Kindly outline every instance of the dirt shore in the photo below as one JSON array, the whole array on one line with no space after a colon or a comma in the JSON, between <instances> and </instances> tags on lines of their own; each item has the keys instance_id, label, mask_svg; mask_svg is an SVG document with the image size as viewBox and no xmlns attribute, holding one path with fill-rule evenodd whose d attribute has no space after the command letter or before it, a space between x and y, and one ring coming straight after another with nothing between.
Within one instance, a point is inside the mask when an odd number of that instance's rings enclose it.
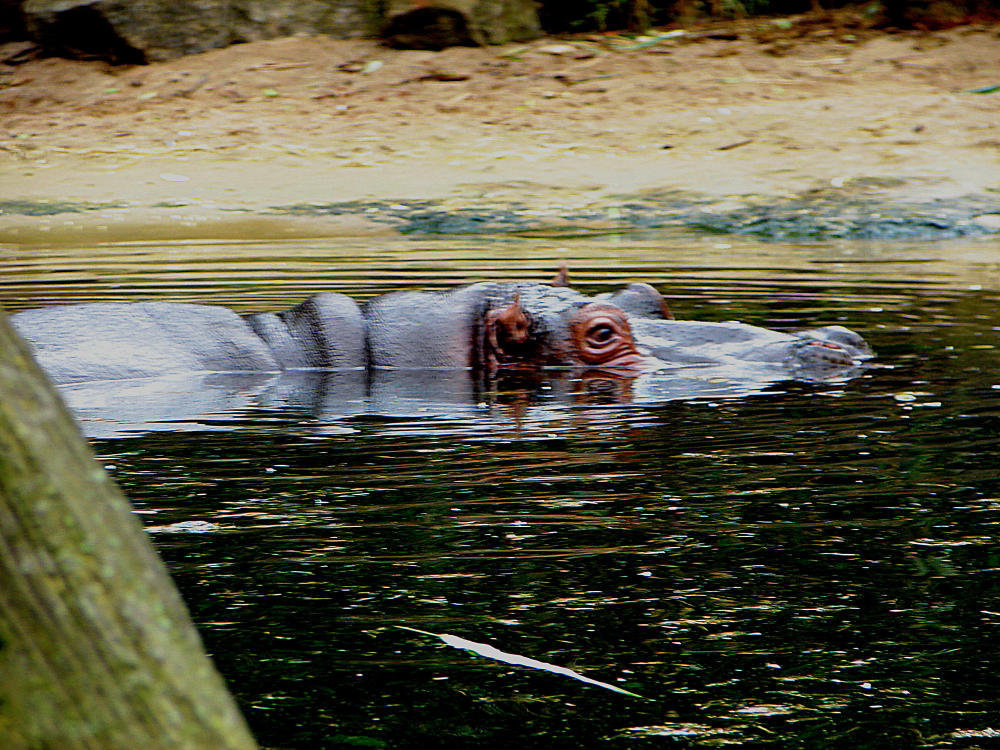
<instances>
[{"instance_id":1,"label":"dirt shore","mask_svg":"<svg viewBox=\"0 0 1000 750\"><path fill-rule=\"evenodd\" d=\"M620 205L688 205L698 213L749 216L762 205L783 201L793 213L798 202L820 195L827 206L860 198L872 205L965 206L954 221L994 232L1000 225L1000 27L961 27L947 31L883 34L805 18L753 21L633 39L618 35L581 36L493 48L454 48L439 52L389 50L373 42L299 37L242 45L148 66L114 67L98 62L39 59L0 68L0 243L75 236L82 227L114 225L114 237L147 236L156 225L173 236L215 236L254 220L262 233L396 231L409 214L432 207L439 216L492 214L501 230L507 213L536 225L615 223Z\"/></svg>"}]
</instances>

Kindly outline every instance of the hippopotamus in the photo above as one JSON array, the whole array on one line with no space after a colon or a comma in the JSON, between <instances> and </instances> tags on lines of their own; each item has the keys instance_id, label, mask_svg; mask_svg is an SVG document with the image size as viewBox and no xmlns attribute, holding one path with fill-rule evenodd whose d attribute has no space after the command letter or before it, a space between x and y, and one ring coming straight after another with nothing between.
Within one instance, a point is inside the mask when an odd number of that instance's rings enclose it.
<instances>
[{"instance_id":1,"label":"hippopotamus","mask_svg":"<svg viewBox=\"0 0 1000 750\"><path fill-rule=\"evenodd\" d=\"M588 296L568 287L563 273L550 284L481 282L445 291L402 291L376 297L360 305L347 296L329 292L316 294L286 311L241 315L219 306L161 302L103 302L27 310L10 319L60 390L88 437L116 437L154 430L225 429L229 417L265 413L305 414L321 432L351 430L341 420L362 416L454 418L456 424L476 424L526 397L539 406L532 419L560 418L560 405L653 405L667 402L739 398L770 391L780 380L829 381L852 377L873 353L860 335L837 325L786 334L737 322L718 323L675 320L662 296L649 284L633 283L615 292ZM517 406L514 423L523 425L526 412Z\"/></svg>"},{"instance_id":2,"label":"hippopotamus","mask_svg":"<svg viewBox=\"0 0 1000 750\"><path fill-rule=\"evenodd\" d=\"M841 326L825 326L792 334L735 322L718 323L675 320L660 293L649 284L633 283L616 292L589 296L568 287L559 278L552 284L521 282L480 282L445 291L401 291L376 297L361 305L341 293L321 292L285 311L240 315L224 307L170 302L98 302L30 310L11 315L12 324L32 348L40 364L55 383L146 378L185 373L262 373L307 370L447 369L468 371L471 377L493 377L503 373L550 370L613 371L620 377L653 376L681 368L724 368L730 378L743 371L770 379L827 380L847 376L873 353L861 335Z\"/></svg>"}]
</instances>

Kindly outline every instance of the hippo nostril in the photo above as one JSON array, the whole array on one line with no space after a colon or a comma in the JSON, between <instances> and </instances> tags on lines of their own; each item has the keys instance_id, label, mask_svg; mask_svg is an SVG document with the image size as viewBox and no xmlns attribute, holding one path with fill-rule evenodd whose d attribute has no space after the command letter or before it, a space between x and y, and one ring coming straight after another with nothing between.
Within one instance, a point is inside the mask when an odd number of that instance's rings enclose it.
<instances>
[{"instance_id":1,"label":"hippo nostril","mask_svg":"<svg viewBox=\"0 0 1000 750\"><path fill-rule=\"evenodd\" d=\"M805 338L800 341L798 350L800 366L809 367L836 368L845 368L854 366L856 362L850 351L838 343L821 339Z\"/></svg>"},{"instance_id":2,"label":"hippo nostril","mask_svg":"<svg viewBox=\"0 0 1000 750\"><path fill-rule=\"evenodd\" d=\"M808 342L808 346L816 346L825 348L833 350L844 351L844 347L837 343L828 341L820 340L812 340Z\"/></svg>"},{"instance_id":3,"label":"hippo nostril","mask_svg":"<svg viewBox=\"0 0 1000 750\"><path fill-rule=\"evenodd\" d=\"M500 330L498 336L504 343L514 345L522 344L528 339L529 329L527 325L520 322L511 328Z\"/></svg>"}]
</instances>

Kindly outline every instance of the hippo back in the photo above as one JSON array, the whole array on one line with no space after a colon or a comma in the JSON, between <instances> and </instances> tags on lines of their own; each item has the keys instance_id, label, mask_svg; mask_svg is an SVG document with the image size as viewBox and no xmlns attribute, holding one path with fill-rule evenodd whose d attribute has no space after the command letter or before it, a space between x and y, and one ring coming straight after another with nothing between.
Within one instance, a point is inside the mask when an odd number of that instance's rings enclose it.
<instances>
[{"instance_id":1,"label":"hippo back","mask_svg":"<svg viewBox=\"0 0 1000 750\"><path fill-rule=\"evenodd\" d=\"M42 367L56 383L92 380L151 377L180 372L274 371L280 369L269 348L235 312L222 307L165 302L112 303L101 302L24 311L11 316L11 321L17 331L29 344Z\"/></svg>"},{"instance_id":2,"label":"hippo back","mask_svg":"<svg viewBox=\"0 0 1000 750\"><path fill-rule=\"evenodd\" d=\"M368 301L362 308L368 327L369 362L372 366L407 369L418 368L471 368L477 365L477 337L486 299L498 288L496 284L484 283L470 285L447 291L411 291L386 294Z\"/></svg>"},{"instance_id":3,"label":"hippo back","mask_svg":"<svg viewBox=\"0 0 1000 750\"><path fill-rule=\"evenodd\" d=\"M324 291L314 295L291 309L277 313L269 312L252 314L245 317L252 330L266 342L282 369L347 369L364 368L367 364L366 327L360 308L354 300L342 294Z\"/></svg>"}]
</instances>

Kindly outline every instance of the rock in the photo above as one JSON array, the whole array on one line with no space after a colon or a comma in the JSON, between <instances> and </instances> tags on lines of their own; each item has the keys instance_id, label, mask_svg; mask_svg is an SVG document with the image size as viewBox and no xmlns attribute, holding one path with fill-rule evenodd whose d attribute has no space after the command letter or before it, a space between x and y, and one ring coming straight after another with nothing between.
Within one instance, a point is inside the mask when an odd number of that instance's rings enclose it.
<instances>
[{"instance_id":1,"label":"rock","mask_svg":"<svg viewBox=\"0 0 1000 750\"><path fill-rule=\"evenodd\" d=\"M28 29L33 38L53 53L73 57L97 58L119 63L134 63L167 59L233 44L301 33L328 34L339 39L375 33L382 24L373 0L24 0L23 11Z\"/></svg>"},{"instance_id":2,"label":"rock","mask_svg":"<svg viewBox=\"0 0 1000 750\"><path fill-rule=\"evenodd\" d=\"M442 49L446 47L479 44L502 44L533 39L542 34L535 2L530 0L398 0L389 0L386 6L386 23L381 35L389 46L425 49Z\"/></svg>"},{"instance_id":3,"label":"rock","mask_svg":"<svg viewBox=\"0 0 1000 750\"><path fill-rule=\"evenodd\" d=\"M424 6L394 16L388 21L381 34L384 43L393 48L439 50L454 46L476 46L483 43L482 38L474 35L464 15L454 9Z\"/></svg>"},{"instance_id":4,"label":"rock","mask_svg":"<svg viewBox=\"0 0 1000 750\"><path fill-rule=\"evenodd\" d=\"M21 27L50 53L71 57L104 59L116 63L138 63L163 60L238 43L297 34L326 34L337 39L382 34L394 46L440 49L449 46L507 42L537 37L541 32L533 0L444 0L432 5L426 2L394 0L23 0L0 0L0 34L6 17L14 30L22 18L17 6L24 12Z\"/></svg>"},{"instance_id":5,"label":"rock","mask_svg":"<svg viewBox=\"0 0 1000 750\"><path fill-rule=\"evenodd\" d=\"M383 16L378 12L379 0L298 0L294 2L287 0L229 0L238 18L235 28L241 38L237 41L249 41L298 34L323 34L338 38L347 38L374 35L383 24Z\"/></svg>"}]
</instances>

